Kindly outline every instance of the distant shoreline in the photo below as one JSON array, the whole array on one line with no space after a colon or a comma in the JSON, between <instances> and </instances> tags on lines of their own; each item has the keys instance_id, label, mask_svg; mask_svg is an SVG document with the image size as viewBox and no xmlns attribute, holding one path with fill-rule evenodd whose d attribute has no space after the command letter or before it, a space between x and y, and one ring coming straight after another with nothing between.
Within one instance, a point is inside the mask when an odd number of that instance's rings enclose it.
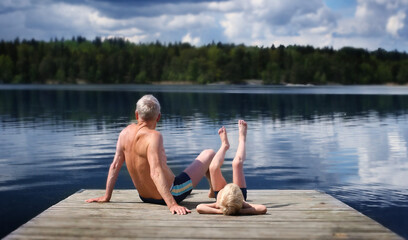
<instances>
[{"instance_id":1,"label":"distant shoreline","mask_svg":"<svg viewBox=\"0 0 408 240\"><path fill-rule=\"evenodd\" d=\"M304 95L372 95L386 95L390 96L395 95L408 96L408 85L295 85L291 84L285 85L258 85L228 84L209 84L205 85L191 84L182 85L178 84L172 84L172 82L166 82L167 85L149 84L0 84L0 91L75 91L118 92L131 92L149 94L165 92L182 93L202 93L225 94L262 94L283 95L287 94Z\"/></svg>"},{"instance_id":2,"label":"distant shoreline","mask_svg":"<svg viewBox=\"0 0 408 240\"><path fill-rule=\"evenodd\" d=\"M190 81L165 81L145 83L90 83L85 80L78 79L73 83L60 83L55 80L47 80L46 83L22 83L21 85L141 85L176 86L194 86L192 85L201 86L209 86L226 85L233 86L237 85L260 86L286 86L290 87L295 86L301 87L302 86L306 87L313 86L408 86L408 83L403 84L399 84L391 82L380 84L353 84L347 85L339 83L331 82L324 84L314 84L310 83L302 84L284 83L278 84L264 84L264 81L259 79L253 79L243 80L242 83L232 83L228 81L221 81L212 83L202 84ZM19 83L1 83L0 81L0 85L20 85Z\"/></svg>"},{"instance_id":3,"label":"distant shoreline","mask_svg":"<svg viewBox=\"0 0 408 240\"><path fill-rule=\"evenodd\" d=\"M349 85L338 83L332 82L328 82L325 84L314 84L310 83L302 84L290 83L272 84L264 83L264 81L259 79L252 79L244 80L240 83L233 83L229 81L221 81L210 83L202 84L190 81L158 81L143 83L91 83L83 79L76 79L73 83L65 82L61 83L56 80L48 79L43 83L39 83L35 82L31 83L4 83L0 81L0 85L12 85L19 86L17 85L26 86L34 85L45 86L107 86L111 85L112 86L116 85L119 86L123 85L134 86L150 86L148 85L155 86L266 86L289 87L313 87L336 86L394 86L398 87L404 86L408 86L408 83L403 84L399 84L391 82L380 84L349 84Z\"/></svg>"},{"instance_id":4,"label":"distant shoreline","mask_svg":"<svg viewBox=\"0 0 408 240\"><path fill-rule=\"evenodd\" d=\"M214 43L200 47L195 47L185 43L163 44L159 42L148 44L137 44L131 43L122 38L89 41L84 38L78 37L71 40L62 39L49 42L31 40L0 42L0 82L20 84L27 83L56 84L60 83L69 84L114 84L118 83L129 84L177 85L210 84L224 85L229 84L263 85L272 84L281 85L292 84L296 86L323 85L349 85L360 84L395 85L408 83L408 53L378 49L374 51L358 48L346 47L336 50L330 47L320 48L293 45L285 46L255 47L222 43Z\"/></svg>"}]
</instances>

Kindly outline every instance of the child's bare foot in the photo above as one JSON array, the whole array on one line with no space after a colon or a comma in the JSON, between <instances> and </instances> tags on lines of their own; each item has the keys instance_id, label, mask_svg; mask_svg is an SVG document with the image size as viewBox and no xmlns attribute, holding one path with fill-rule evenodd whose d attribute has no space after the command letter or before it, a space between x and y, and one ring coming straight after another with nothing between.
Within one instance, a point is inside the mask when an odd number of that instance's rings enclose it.
<instances>
[{"instance_id":1,"label":"child's bare foot","mask_svg":"<svg viewBox=\"0 0 408 240\"><path fill-rule=\"evenodd\" d=\"M228 150L230 146L228 139L227 132L224 126L218 130L218 135L219 133L222 144L221 147L225 149L226 150Z\"/></svg>"},{"instance_id":2,"label":"child's bare foot","mask_svg":"<svg viewBox=\"0 0 408 240\"><path fill-rule=\"evenodd\" d=\"M246 141L247 129L247 124L244 120L240 120L238 121L239 133L239 141L244 141L244 142Z\"/></svg>"}]
</instances>

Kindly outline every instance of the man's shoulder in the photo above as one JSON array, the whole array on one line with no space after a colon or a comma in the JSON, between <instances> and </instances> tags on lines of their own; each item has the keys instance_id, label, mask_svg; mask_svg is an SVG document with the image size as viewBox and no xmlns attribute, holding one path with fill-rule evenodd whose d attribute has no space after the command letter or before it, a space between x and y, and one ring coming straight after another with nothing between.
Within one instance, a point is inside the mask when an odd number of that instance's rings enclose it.
<instances>
[{"instance_id":1,"label":"man's shoulder","mask_svg":"<svg viewBox=\"0 0 408 240\"><path fill-rule=\"evenodd\" d=\"M145 129L144 135L143 138L145 140L142 140L150 146L152 146L161 145L163 142L163 138L160 132L152 129Z\"/></svg>"},{"instance_id":2,"label":"man's shoulder","mask_svg":"<svg viewBox=\"0 0 408 240\"><path fill-rule=\"evenodd\" d=\"M135 124L131 124L129 125L123 129L122 130L120 133L121 136L124 135L131 133L133 131L134 131L136 125Z\"/></svg>"},{"instance_id":3,"label":"man's shoulder","mask_svg":"<svg viewBox=\"0 0 408 240\"><path fill-rule=\"evenodd\" d=\"M136 124L131 124L129 125L121 131L120 136L124 136L123 137L131 135L138 134L144 135L143 137L149 140L149 141L154 140L161 139L162 137L161 133L158 131L153 129L143 128L138 128L138 125Z\"/></svg>"},{"instance_id":4,"label":"man's shoulder","mask_svg":"<svg viewBox=\"0 0 408 240\"><path fill-rule=\"evenodd\" d=\"M162 138L162 134L158 131L150 129L148 131L148 136L151 141L155 141L163 139Z\"/></svg>"}]
</instances>

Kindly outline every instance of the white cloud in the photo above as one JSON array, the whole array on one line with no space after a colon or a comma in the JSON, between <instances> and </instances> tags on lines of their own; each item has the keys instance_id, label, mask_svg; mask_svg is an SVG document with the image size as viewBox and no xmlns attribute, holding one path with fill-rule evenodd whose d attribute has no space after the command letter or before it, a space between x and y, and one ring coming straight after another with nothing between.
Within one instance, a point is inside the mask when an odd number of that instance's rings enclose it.
<instances>
[{"instance_id":1,"label":"white cloud","mask_svg":"<svg viewBox=\"0 0 408 240\"><path fill-rule=\"evenodd\" d=\"M198 37L192 37L190 33L187 33L184 37L183 35L182 42L185 43L189 43L193 45L198 45L200 42L200 38Z\"/></svg>"},{"instance_id":2,"label":"white cloud","mask_svg":"<svg viewBox=\"0 0 408 240\"><path fill-rule=\"evenodd\" d=\"M338 27L333 30L334 37L333 42L335 47L349 46L360 47L373 50L381 47L390 50L398 49L407 51L407 42L408 32L406 15L408 11L408 0L358 0L354 15L350 17L344 17L338 20Z\"/></svg>"},{"instance_id":3,"label":"white cloud","mask_svg":"<svg viewBox=\"0 0 408 240\"><path fill-rule=\"evenodd\" d=\"M346 46L351 46L359 48L374 50L379 48L380 46L385 48L385 44L382 44L381 39L379 38L369 38L361 36L346 36L344 37L336 37L332 39L332 46L337 49Z\"/></svg>"},{"instance_id":4,"label":"white cloud","mask_svg":"<svg viewBox=\"0 0 408 240\"><path fill-rule=\"evenodd\" d=\"M172 29L188 28L192 28L203 27L214 24L215 23L214 19L210 16L201 14L199 15L186 14L186 15L173 16L169 17L170 21L166 24L166 26Z\"/></svg>"},{"instance_id":5,"label":"white cloud","mask_svg":"<svg viewBox=\"0 0 408 240\"><path fill-rule=\"evenodd\" d=\"M354 18L348 19L349 20L342 29L343 33L371 37L378 37L380 38L387 34L387 32L396 37L398 36L398 31L404 27L404 22L407 10L408 10L408 1L404 0L393 0L389 1L379 0L371 1L373 0L359 0L356 10Z\"/></svg>"},{"instance_id":6,"label":"white cloud","mask_svg":"<svg viewBox=\"0 0 408 240\"><path fill-rule=\"evenodd\" d=\"M320 1L310 1L306 2L302 1L275 1L253 0L251 1L235 1L240 7L240 11L235 10L233 13L226 13L220 23L224 30L225 35L229 41L248 44L254 44L268 45L279 42L285 45L292 44L309 44L316 45L316 38L326 38L336 25L335 17L325 5Z\"/></svg>"},{"instance_id":7,"label":"white cloud","mask_svg":"<svg viewBox=\"0 0 408 240\"><path fill-rule=\"evenodd\" d=\"M145 35L133 35L135 36L131 36L125 37L125 39L131 42L136 43L140 43L145 41L145 39L149 36Z\"/></svg>"},{"instance_id":8,"label":"white cloud","mask_svg":"<svg viewBox=\"0 0 408 240\"><path fill-rule=\"evenodd\" d=\"M244 13L240 12L242 13L229 13L225 15L225 19L221 21L221 25L224 29L224 34L230 39L235 39L241 37L242 35L247 36L248 36L249 32L247 31L250 30L249 25L251 25L251 23L247 22L244 17Z\"/></svg>"},{"instance_id":9,"label":"white cloud","mask_svg":"<svg viewBox=\"0 0 408 240\"><path fill-rule=\"evenodd\" d=\"M163 42L174 42L183 39L202 44L206 44L212 41L251 45L291 44L310 45L318 47L331 46L338 48L345 46L363 47L371 50L379 48L407 50L408 28L408 0L358 0L353 14L347 14L328 8L322 0L305 1L301 0L235 0L204 2L166 3L157 4L153 3L146 4L86 1L81 2L55 1L4 0L0 2L0 39L11 40L18 36L22 38L37 38L48 40L53 37L70 37L80 35L88 38L114 36L123 37L135 42L149 42L159 40Z\"/></svg>"},{"instance_id":10,"label":"white cloud","mask_svg":"<svg viewBox=\"0 0 408 240\"><path fill-rule=\"evenodd\" d=\"M23 27L37 32L43 35L48 35L48 38L57 37L70 37L78 35L89 36L95 35L97 29L94 28L89 20L89 17L96 11L86 6L66 4L67 3L56 3L48 5L39 5L25 13L25 22Z\"/></svg>"},{"instance_id":11,"label":"white cloud","mask_svg":"<svg viewBox=\"0 0 408 240\"><path fill-rule=\"evenodd\" d=\"M395 15L391 16L388 20L386 27L387 32L391 34L396 37L398 37L398 32L399 30L404 28L404 21L406 17L406 16L405 12L401 11Z\"/></svg>"},{"instance_id":12,"label":"white cloud","mask_svg":"<svg viewBox=\"0 0 408 240\"><path fill-rule=\"evenodd\" d=\"M239 7L234 1L225 1L221 2L209 2L207 6L208 10L211 11L229 12L239 11L240 8Z\"/></svg>"},{"instance_id":13,"label":"white cloud","mask_svg":"<svg viewBox=\"0 0 408 240\"><path fill-rule=\"evenodd\" d=\"M93 11L88 14L88 18L87 21L94 27L95 27L99 29L108 28L113 28L118 27L124 24L124 21L118 20L103 16L101 16L99 12L95 11Z\"/></svg>"}]
</instances>

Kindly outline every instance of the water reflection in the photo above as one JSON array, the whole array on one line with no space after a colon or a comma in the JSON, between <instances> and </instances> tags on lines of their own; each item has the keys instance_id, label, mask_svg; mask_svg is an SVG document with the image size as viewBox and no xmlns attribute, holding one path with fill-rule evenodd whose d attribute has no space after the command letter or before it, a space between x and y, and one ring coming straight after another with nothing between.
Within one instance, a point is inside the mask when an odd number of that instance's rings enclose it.
<instances>
[{"instance_id":1,"label":"water reflection","mask_svg":"<svg viewBox=\"0 0 408 240\"><path fill-rule=\"evenodd\" d=\"M298 189L319 189L330 193L406 237L408 233L399 224L408 222L408 152L408 95L342 95L322 94L314 95L289 93L281 94L245 94L234 90L234 94L218 92L195 92L185 93L160 91L155 93L162 105L162 119L157 128L163 133L169 166L176 172L180 172L205 148L217 149L219 145L218 128L223 125L227 127L231 145L223 169L227 178L231 179L231 162L237 147L238 129L235 122L242 117L249 123L247 158L245 169L249 188ZM20 209L20 213L0 222L6 227L0 235L10 231L53 203L81 188L104 188L108 168L114 154L116 140L121 129L133 121L135 102L147 91L71 91L60 90L0 90L0 193L5 196L0 201L1 216L12 216L11 212ZM125 168L121 173L117 184L117 188L129 188L133 187ZM29 207L17 201L23 196L36 198ZM381 209L398 212L389 217ZM198 187L206 189L207 185L204 180Z\"/></svg>"}]
</instances>

